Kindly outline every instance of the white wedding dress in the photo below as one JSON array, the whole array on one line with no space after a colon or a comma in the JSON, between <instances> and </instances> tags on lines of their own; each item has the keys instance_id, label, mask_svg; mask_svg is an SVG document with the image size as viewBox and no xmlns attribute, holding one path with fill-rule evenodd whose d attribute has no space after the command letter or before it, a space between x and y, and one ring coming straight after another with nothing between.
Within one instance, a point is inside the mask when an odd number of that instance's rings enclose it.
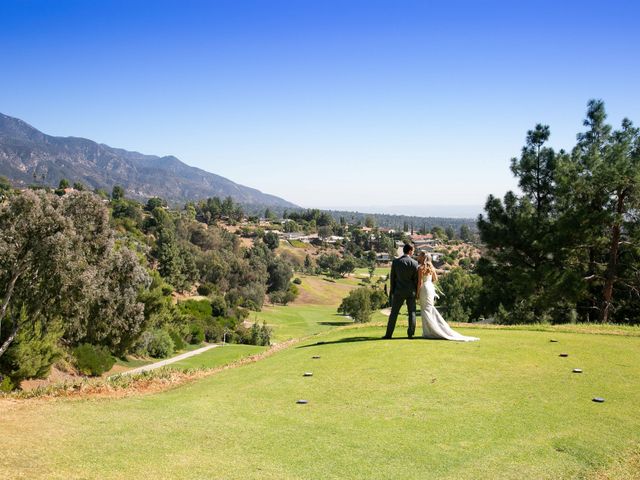
<instances>
[{"instance_id":1,"label":"white wedding dress","mask_svg":"<svg viewBox=\"0 0 640 480\"><path fill-rule=\"evenodd\" d=\"M420 299L422 323L422 337L432 339L439 339L468 342L473 341L479 341L478 337L465 336L460 334L452 329L443 318L435 307L435 300L438 296L430 274L429 274L420 289Z\"/></svg>"}]
</instances>

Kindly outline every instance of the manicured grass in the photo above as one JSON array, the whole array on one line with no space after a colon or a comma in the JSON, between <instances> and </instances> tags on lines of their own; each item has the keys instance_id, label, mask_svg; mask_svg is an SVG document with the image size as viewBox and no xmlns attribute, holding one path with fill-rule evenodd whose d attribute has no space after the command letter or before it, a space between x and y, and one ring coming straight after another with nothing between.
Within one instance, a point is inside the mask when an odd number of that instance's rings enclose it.
<instances>
[{"instance_id":1,"label":"manicured grass","mask_svg":"<svg viewBox=\"0 0 640 480\"><path fill-rule=\"evenodd\" d=\"M291 304L292 306L307 305L329 305L337 307L341 301L355 286L358 282L345 283L323 276L317 276L299 275L302 283L297 286L300 292L300 296Z\"/></svg>"},{"instance_id":2,"label":"manicured grass","mask_svg":"<svg viewBox=\"0 0 640 480\"><path fill-rule=\"evenodd\" d=\"M478 328L463 328L462 333L482 337L480 342L470 344L419 340L377 340L384 330L379 326L332 331L287 349L261 361L221 373L163 393L123 399L38 401L1 405L0 432L6 447L0 457L0 473L3 478L57 478L118 479L122 478L327 479L538 479L592 478L593 472L615 472L616 478L639 478L637 454L640 443L640 417L636 413L640 398L640 337L634 336ZM590 400L599 395L607 400L600 405ZM308 399L308 405L296 405L296 399ZM584 369L582 374L570 373L576 367ZM302 377L304 371L313 371L313 377ZM569 352L569 358L558 357L561 352Z\"/></svg>"},{"instance_id":3,"label":"manicured grass","mask_svg":"<svg viewBox=\"0 0 640 480\"><path fill-rule=\"evenodd\" d=\"M349 325L353 323L350 319L337 314L336 307L329 305L292 305L288 306L264 307L262 311L251 316L251 321L255 317L259 323L266 322L268 326L273 327L273 340L279 342L315 334L340 326Z\"/></svg>"},{"instance_id":4,"label":"manicured grass","mask_svg":"<svg viewBox=\"0 0 640 480\"><path fill-rule=\"evenodd\" d=\"M390 272L390 267L377 267L374 272L374 277L379 277L388 275ZM364 276L368 277L369 275L369 269L367 268L356 268L354 272L354 275L363 277Z\"/></svg>"},{"instance_id":5,"label":"manicured grass","mask_svg":"<svg viewBox=\"0 0 640 480\"><path fill-rule=\"evenodd\" d=\"M310 248L310 245L306 243L299 240L288 240L289 244L294 247L297 248L307 249Z\"/></svg>"},{"instance_id":6,"label":"manicured grass","mask_svg":"<svg viewBox=\"0 0 640 480\"><path fill-rule=\"evenodd\" d=\"M244 357L262 352L268 347L249 345L228 344L226 345L214 348L192 357L190 357L170 365L171 368L176 368L186 370L194 368L212 368L229 364Z\"/></svg>"}]
</instances>

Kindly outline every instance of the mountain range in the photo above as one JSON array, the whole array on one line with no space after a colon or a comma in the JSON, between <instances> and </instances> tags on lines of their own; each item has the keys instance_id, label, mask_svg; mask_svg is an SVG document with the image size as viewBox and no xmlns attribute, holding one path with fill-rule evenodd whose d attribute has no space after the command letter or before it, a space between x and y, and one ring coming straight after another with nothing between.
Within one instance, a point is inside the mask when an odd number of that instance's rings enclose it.
<instances>
[{"instance_id":1,"label":"mountain range","mask_svg":"<svg viewBox=\"0 0 640 480\"><path fill-rule=\"evenodd\" d=\"M18 186L40 183L56 187L63 177L72 183L79 182L91 189L104 189L110 192L114 185L121 185L130 197L143 200L156 196L173 203L179 203L211 197L231 197L241 204L294 208L298 208L295 204L273 195L266 194L258 190L235 183L221 176L187 165L174 156L162 156L148 155L112 147L83 138L50 136L45 134L23 121L0 113L0 175L7 177Z\"/></svg>"}]
</instances>

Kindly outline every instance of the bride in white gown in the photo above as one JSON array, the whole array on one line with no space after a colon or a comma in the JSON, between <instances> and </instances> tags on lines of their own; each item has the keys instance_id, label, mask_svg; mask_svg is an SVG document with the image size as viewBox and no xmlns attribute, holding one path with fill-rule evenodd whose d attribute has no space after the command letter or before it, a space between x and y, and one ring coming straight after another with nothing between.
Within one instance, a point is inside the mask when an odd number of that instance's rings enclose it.
<instances>
[{"instance_id":1,"label":"bride in white gown","mask_svg":"<svg viewBox=\"0 0 640 480\"><path fill-rule=\"evenodd\" d=\"M478 341L480 338L461 335L452 329L443 318L435 307L435 298L439 298L433 281L437 281L437 274L429 256L424 252L420 252L418 258L419 263L418 296L421 308L422 326L422 337L432 339L439 339L468 342L473 341Z\"/></svg>"}]
</instances>

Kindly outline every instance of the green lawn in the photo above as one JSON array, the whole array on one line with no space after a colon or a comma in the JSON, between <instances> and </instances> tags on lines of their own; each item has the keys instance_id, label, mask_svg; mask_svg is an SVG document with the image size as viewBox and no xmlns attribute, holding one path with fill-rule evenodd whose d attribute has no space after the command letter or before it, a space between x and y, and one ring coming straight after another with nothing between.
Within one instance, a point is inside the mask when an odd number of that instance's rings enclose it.
<instances>
[{"instance_id":1,"label":"green lawn","mask_svg":"<svg viewBox=\"0 0 640 480\"><path fill-rule=\"evenodd\" d=\"M0 433L4 446L0 461L0 478L117 479L126 478L219 479L584 479L620 460L622 465L613 478L639 478L640 416L636 414L640 400L640 336L475 328L461 328L462 333L482 337L480 342L468 344L451 342L401 339L379 340L383 327L365 327L328 332L255 363L226 371L163 393L120 399L36 401L0 404ZM599 395L607 400L600 405L590 400ZM308 399L308 405L296 405L296 399ZM570 373L576 366L585 370L582 374ZM304 371L314 372L312 377L302 377ZM558 357L561 352L569 352L569 358Z\"/></svg>"},{"instance_id":2,"label":"green lawn","mask_svg":"<svg viewBox=\"0 0 640 480\"><path fill-rule=\"evenodd\" d=\"M374 276L379 277L388 275L390 272L390 267L377 267L374 272ZM369 269L367 268L356 268L354 272L354 275L364 277L364 276L368 277L369 275Z\"/></svg>"},{"instance_id":3,"label":"green lawn","mask_svg":"<svg viewBox=\"0 0 640 480\"><path fill-rule=\"evenodd\" d=\"M274 330L272 339L277 342L281 342L295 338L299 338L329 330L338 326L350 325L354 322L336 313L336 306L328 305L291 305L287 306L264 307L262 311L252 315L251 320L257 319L260 324L264 321Z\"/></svg>"},{"instance_id":4,"label":"green lawn","mask_svg":"<svg viewBox=\"0 0 640 480\"><path fill-rule=\"evenodd\" d=\"M229 364L244 357L258 353L263 352L267 347L248 345L227 344L227 345L211 349L197 355L174 363L169 367L187 370L193 368L212 368Z\"/></svg>"}]
</instances>

